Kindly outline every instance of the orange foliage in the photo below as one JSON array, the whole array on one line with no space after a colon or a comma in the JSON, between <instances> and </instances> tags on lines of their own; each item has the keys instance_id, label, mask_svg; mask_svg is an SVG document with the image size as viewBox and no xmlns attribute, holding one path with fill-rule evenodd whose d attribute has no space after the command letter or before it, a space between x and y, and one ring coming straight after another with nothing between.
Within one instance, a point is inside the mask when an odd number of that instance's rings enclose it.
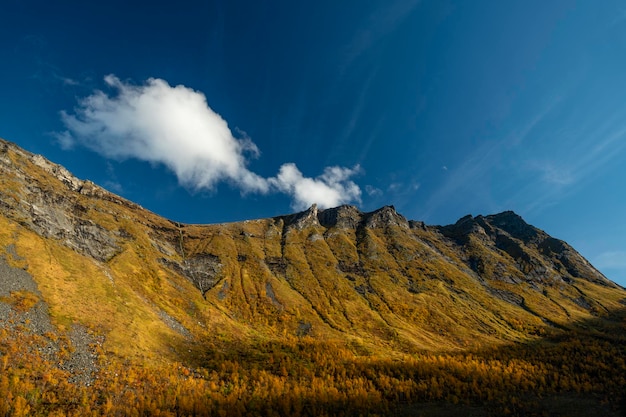
<instances>
[{"instance_id":1,"label":"orange foliage","mask_svg":"<svg viewBox=\"0 0 626 417\"><path fill-rule=\"evenodd\" d=\"M321 343L307 337L280 343L259 343L247 352L225 352L207 357L204 367L193 369L176 363L153 368L112 360L100 354L100 367L93 385L85 386L68 383L69 373L58 368L56 363L47 359L41 349L49 340L45 337L4 330L0 345L3 371L0 377L0 415L142 415L165 416L194 415L238 416L259 415L374 415L393 414L395 409L411 403L440 402L481 405L496 413L519 414L532 403L529 399L561 393L572 393L598 396L603 400L617 405L626 391L626 358L621 340L569 334L531 346L521 345L489 351L452 354L421 353L394 358L355 355L351 350L339 344Z\"/></svg>"}]
</instances>

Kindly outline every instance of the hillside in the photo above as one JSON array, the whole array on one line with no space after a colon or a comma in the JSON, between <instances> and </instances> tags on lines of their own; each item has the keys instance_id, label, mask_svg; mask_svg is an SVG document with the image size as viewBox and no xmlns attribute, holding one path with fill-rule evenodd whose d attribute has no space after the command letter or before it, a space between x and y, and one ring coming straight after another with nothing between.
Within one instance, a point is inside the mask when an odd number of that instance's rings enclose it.
<instances>
[{"instance_id":1,"label":"hillside","mask_svg":"<svg viewBox=\"0 0 626 417\"><path fill-rule=\"evenodd\" d=\"M1 377L0 413L17 414L25 409L41 414L149 414L304 415L413 412L445 414L440 404L465 404L495 413L540 412L545 409L590 410L619 414L626 380L625 290L606 278L569 245L530 225L514 212L463 218L450 226L431 226L405 219L391 205L367 214L350 205L320 211L314 206L304 212L271 218L216 225L189 225L167 220L88 181L79 180L62 167L5 141L0 141L0 321L0 347L5 375Z\"/></svg>"}]
</instances>

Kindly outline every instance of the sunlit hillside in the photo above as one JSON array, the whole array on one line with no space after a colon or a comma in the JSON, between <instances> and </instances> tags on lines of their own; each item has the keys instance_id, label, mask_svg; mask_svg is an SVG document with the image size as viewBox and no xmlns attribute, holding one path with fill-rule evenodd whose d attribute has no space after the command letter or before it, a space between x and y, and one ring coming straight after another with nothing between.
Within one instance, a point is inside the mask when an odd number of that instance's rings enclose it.
<instances>
[{"instance_id":1,"label":"sunlit hillside","mask_svg":"<svg viewBox=\"0 0 626 417\"><path fill-rule=\"evenodd\" d=\"M304 212L272 218L213 225L189 225L167 220L91 183L77 179L61 167L2 140L0 154L0 415L444 415L456 415L461 409L478 414L587 415L590 409L616 416L625 411L626 367L626 291L607 279L569 245L528 224L513 212L462 218L454 226L432 226L406 219L390 206L366 214L349 205L320 211L314 206Z\"/></svg>"}]
</instances>

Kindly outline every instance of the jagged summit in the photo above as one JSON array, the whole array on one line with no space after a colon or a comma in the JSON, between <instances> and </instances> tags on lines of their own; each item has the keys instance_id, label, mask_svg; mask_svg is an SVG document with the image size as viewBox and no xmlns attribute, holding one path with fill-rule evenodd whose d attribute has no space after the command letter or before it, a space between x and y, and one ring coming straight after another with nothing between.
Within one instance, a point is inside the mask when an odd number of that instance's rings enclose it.
<instances>
[{"instance_id":1,"label":"jagged summit","mask_svg":"<svg viewBox=\"0 0 626 417\"><path fill-rule=\"evenodd\" d=\"M449 226L426 226L423 222L406 219L391 205L366 213L349 204L320 210L315 204L302 212L266 219L211 225L182 224L165 219L97 186L72 176L66 169L3 141L0 147L0 216L6 228L32 234L57 251L69 250L58 269L68 268L75 263L93 263L109 283L129 279L141 289L144 278L174 297L190 297L183 288L193 287L207 311L226 311L243 326L280 315L285 331L295 334L304 332L326 337L349 334L366 335L377 343L430 349L437 346L459 347L461 343L498 339L517 340L528 335L507 325L515 318L535 327L550 323L566 323L570 315L599 315L607 302L597 300L599 294L619 290L569 245L530 225L512 211L486 216L466 216ZM464 337L451 338L417 317L427 316ZM177 319L189 332L200 331L184 310L176 310ZM160 305L152 290L141 290L140 299L152 300L146 305ZM51 266L33 262L43 283ZM63 297L55 292L58 285L48 282L46 298ZM8 236L4 245L23 247ZM57 262L49 255L39 254L38 258ZM479 313L466 318L468 309ZM90 294L95 301L101 295Z\"/></svg>"},{"instance_id":2,"label":"jagged summit","mask_svg":"<svg viewBox=\"0 0 626 417\"><path fill-rule=\"evenodd\" d=\"M343 205L333 208L318 210L317 205L313 204L309 209L298 213L284 216L280 216L276 219L282 219L288 227L292 227L301 230L306 227L321 226L327 229L331 228L356 230L360 226L371 228L376 228L392 226L397 226L405 228L409 228L409 221L403 216L398 214L394 206L385 206L371 212L362 212L356 206L350 205Z\"/></svg>"},{"instance_id":3,"label":"jagged summit","mask_svg":"<svg viewBox=\"0 0 626 417\"><path fill-rule=\"evenodd\" d=\"M474 217L470 214L460 218L455 224L439 227L444 234L457 239L466 240L471 233L477 233L494 238L497 233L505 232L516 238L521 239L526 241L545 233L524 221L522 217L513 211L505 211L500 213L486 216L480 215Z\"/></svg>"},{"instance_id":4,"label":"jagged summit","mask_svg":"<svg viewBox=\"0 0 626 417\"><path fill-rule=\"evenodd\" d=\"M522 217L512 211L506 211L498 214L486 216L485 221L496 227L504 230L514 237L527 241L532 239L542 234L546 234L544 232L526 223Z\"/></svg>"},{"instance_id":5,"label":"jagged summit","mask_svg":"<svg viewBox=\"0 0 626 417\"><path fill-rule=\"evenodd\" d=\"M310 208L304 211L284 216L279 216L278 219L282 219L288 228L295 228L301 230L306 227L319 226L318 215L318 209L316 204L313 204Z\"/></svg>"},{"instance_id":6,"label":"jagged summit","mask_svg":"<svg viewBox=\"0 0 626 417\"><path fill-rule=\"evenodd\" d=\"M318 213L318 219L321 225L326 228L330 228L333 227L341 229L356 229L363 219L363 214L356 206L350 205L344 205L337 207L323 210Z\"/></svg>"},{"instance_id":7,"label":"jagged summit","mask_svg":"<svg viewBox=\"0 0 626 417\"><path fill-rule=\"evenodd\" d=\"M390 205L391 206L385 206L366 215L365 218L366 226L372 228L384 227L393 225L405 228L409 228L409 224L404 216L398 214L394 206Z\"/></svg>"}]
</instances>

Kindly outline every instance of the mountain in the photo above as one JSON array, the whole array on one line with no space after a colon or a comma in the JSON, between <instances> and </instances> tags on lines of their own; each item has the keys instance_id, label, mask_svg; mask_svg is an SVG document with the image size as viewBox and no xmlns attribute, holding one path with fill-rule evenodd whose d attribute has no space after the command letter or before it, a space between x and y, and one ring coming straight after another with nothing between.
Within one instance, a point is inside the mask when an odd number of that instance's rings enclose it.
<instances>
[{"instance_id":1,"label":"mountain","mask_svg":"<svg viewBox=\"0 0 626 417\"><path fill-rule=\"evenodd\" d=\"M270 218L215 225L182 224L161 217L88 181L79 180L64 168L5 141L0 141L0 308L2 369L0 389L8 400L0 403L0 414L39 413L149 414L308 415L421 413L427 415L446 414L439 407L460 404L495 413L539 413L547 407L569 413L593 408L608 414L619 413L626 381L624 315L626 291L605 277L569 245L530 225L512 211L486 216L467 216L449 226L431 226L404 218L391 205L366 214L352 205L320 210L315 205L303 212Z\"/></svg>"}]
</instances>

